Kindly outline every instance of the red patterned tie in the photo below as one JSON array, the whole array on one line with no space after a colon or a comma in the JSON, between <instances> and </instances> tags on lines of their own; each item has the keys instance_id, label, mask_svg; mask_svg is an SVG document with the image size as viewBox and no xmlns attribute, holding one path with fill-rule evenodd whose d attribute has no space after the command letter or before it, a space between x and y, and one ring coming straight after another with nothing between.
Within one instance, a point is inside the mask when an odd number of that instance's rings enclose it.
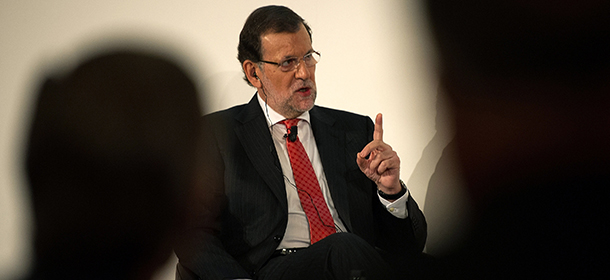
<instances>
[{"instance_id":1,"label":"red patterned tie","mask_svg":"<svg viewBox=\"0 0 610 280\"><path fill-rule=\"evenodd\" d=\"M309 223L311 244L316 242L335 232L334 222L321 191L317 178L309 158L303 146L298 137L295 139L291 137L287 139L287 148L299 197L304 211L307 217ZM297 126L299 119L288 119L280 122L286 126L289 134L291 128Z\"/></svg>"}]
</instances>

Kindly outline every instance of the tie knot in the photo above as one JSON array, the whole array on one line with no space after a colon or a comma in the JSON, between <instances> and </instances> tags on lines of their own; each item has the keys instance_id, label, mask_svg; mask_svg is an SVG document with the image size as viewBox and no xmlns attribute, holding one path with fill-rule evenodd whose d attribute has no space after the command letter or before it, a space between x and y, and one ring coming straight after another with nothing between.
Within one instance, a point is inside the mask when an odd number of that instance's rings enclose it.
<instances>
[{"instance_id":1,"label":"tie knot","mask_svg":"<svg viewBox=\"0 0 610 280\"><path fill-rule=\"evenodd\" d=\"M297 126L297 125L300 120L301 119L284 119L286 120L280 121L288 128L289 128L293 126Z\"/></svg>"}]
</instances>

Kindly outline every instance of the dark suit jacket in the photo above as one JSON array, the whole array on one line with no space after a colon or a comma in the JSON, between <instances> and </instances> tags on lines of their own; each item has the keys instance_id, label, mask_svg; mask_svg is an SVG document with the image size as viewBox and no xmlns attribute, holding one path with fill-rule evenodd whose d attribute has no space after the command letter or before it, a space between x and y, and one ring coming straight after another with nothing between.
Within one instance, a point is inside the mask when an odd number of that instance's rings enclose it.
<instances>
[{"instance_id":1,"label":"dark suit jacket","mask_svg":"<svg viewBox=\"0 0 610 280\"><path fill-rule=\"evenodd\" d=\"M287 225L287 202L284 180L275 148L263 113L255 95L249 103L211 114L204 117L207 142L205 157L209 166L203 174L207 192L198 205L199 217L180 239L181 243L176 249L180 264L204 279L216 279L244 277L249 278L268 260L282 239ZM374 125L370 118L343 111L316 106L310 112L312 127L334 204L347 229L381 250L412 254L421 253L427 235L425 218L415 202L410 196L408 204L409 218L399 219L391 215L381 204L376 193L376 185L361 172L356 162L356 154L372 140Z\"/></svg>"}]
</instances>

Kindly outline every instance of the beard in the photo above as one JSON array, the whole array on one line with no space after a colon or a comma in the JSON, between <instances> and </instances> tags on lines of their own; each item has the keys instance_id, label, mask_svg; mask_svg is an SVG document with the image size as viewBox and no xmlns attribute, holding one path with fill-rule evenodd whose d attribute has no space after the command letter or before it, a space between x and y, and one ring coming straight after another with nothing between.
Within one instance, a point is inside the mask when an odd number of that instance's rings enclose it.
<instances>
[{"instance_id":1,"label":"beard","mask_svg":"<svg viewBox=\"0 0 610 280\"><path fill-rule=\"evenodd\" d=\"M314 82L310 80L306 80L291 87L291 94L285 103L283 107L289 111L291 111L295 114L299 115L303 113L308 111L313 108L317 95L317 90L316 86Z\"/></svg>"},{"instance_id":2,"label":"beard","mask_svg":"<svg viewBox=\"0 0 610 280\"><path fill-rule=\"evenodd\" d=\"M270 88L269 97L270 101L273 100L269 105L277 112L287 118L295 118L313 108L317 94L315 82L311 80L304 80L306 81L301 81L292 85L286 94L282 94L273 88Z\"/></svg>"}]
</instances>

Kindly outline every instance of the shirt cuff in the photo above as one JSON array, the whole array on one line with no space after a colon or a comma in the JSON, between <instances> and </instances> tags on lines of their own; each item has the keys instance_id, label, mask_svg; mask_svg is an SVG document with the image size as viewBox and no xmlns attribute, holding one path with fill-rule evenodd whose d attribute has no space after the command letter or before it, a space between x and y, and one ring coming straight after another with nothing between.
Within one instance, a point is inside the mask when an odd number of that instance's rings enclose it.
<instances>
[{"instance_id":1,"label":"shirt cuff","mask_svg":"<svg viewBox=\"0 0 610 280\"><path fill-rule=\"evenodd\" d=\"M387 211L391 213L393 215L398 218L404 219L408 217L407 203L409 195L409 191L408 188L406 192L404 195L392 202L389 201L383 198L378 194L381 203L386 207Z\"/></svg>"}]
</instances>

